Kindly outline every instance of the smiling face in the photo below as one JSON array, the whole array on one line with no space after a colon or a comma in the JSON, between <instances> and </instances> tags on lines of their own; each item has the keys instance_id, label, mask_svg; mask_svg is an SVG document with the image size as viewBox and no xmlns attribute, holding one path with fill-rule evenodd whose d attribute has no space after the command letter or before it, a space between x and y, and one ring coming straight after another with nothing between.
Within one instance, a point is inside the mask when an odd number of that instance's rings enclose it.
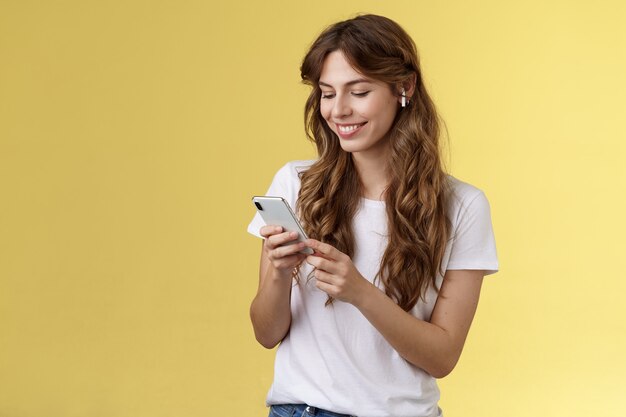
<instances>
[{"instance_id":1,"label":"smiling face","mask_svg":"<svg viewBox=\"0 0 626 417\"><path fill-rule=\"evenodd\" d=\"M388 144L388 134L398 110L400 99L387 84L368 78L356 71L349 63L341 51L333 51L325 58L319 82L322 93L320 108L321 115L326 121L328 125L338 136L343 150L351 153L355 156L366 156L381 157L385 155Z\"/></svg>"}]
</instances>

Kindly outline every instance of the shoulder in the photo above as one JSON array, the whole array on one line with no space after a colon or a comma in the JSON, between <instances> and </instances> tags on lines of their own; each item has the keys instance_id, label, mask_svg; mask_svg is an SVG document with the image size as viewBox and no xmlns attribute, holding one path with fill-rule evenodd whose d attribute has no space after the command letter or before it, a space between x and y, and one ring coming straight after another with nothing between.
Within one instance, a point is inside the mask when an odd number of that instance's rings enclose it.
<instances>
[{"instance_id":1,"label":"shoulder","mask_svg":"<svg viewBox=\"0 0 626 417\"><path fill-rule=\"evenodd\" d=\"M304 172L312 165L317 161L315 160L297 160L288 162L279 169L276 174L274 180L279 181L285 183L292 183L294 182L299 183L300 173Z\"/></svg>"},{"instance_id":2,"label":"shoulder","mask_svg":"<svg viewBox=\"0 0 626 417\"><path fill-rule=\"evenodd\" d=\"M468 184L453 177L449 177L450 181L450 192L448 216L451 224L450 249L451 247L450 257L446 269L450 270L465 269L480 269L489 274L498 270L497 254L489 204L484 192L475 186Z\"/></svg>"},{"instance_id":3,"label":"shoulder","mask_svg":"<svg viewBox=\"0 0 626 417\"><path fill-rule=\"evenodd\" d=\"M315 161L301 160L289 162L282 166L276 173L266 195L277 196L285 198L294 209L296 203L300 187L300 174L308 169Z\"/></svg>"},{"instance_id":4,"label":"shoulder","mask_svg":"<svg viewBox=\"0 0 626 417\"><path fill-rule=\"evenodd\" d=\"M301 172L305 171L312 165L317 161L315 160L297 160L288 162L279 169L278 173L287 176L298 176Z\"/></svg>"},{"instance_id":5,"label":"shoulder","mask_svg":"<svg viewBox=\"0 0 626 417\"><path fill-rule=\"evenodd\" d=\"M477 187L462 181L448 174L449 188L449 200L448 215L453 224L457 223L460 217L468 214L468 212L481 213L489 214L489 204L485 193Z\"/></svg>"},{"instance_id":6,"label":"shoulder","mask_svg":"<svg viewBox=\"0 0 626 417\"><path fill-rule=\"evenodd\" d=\"M480 196L481 194L484 195L483 191L475 186L465 182L450 175L447 176L449 186L450 196L453 201L462 202L467 202L472 200Z\"/></svg>"}]
</instances>

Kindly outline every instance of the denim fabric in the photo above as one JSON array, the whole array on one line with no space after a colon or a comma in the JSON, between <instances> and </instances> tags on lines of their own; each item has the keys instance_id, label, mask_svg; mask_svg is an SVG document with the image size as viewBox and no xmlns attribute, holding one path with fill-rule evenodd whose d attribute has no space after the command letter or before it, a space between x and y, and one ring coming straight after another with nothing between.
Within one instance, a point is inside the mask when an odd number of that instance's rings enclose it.
<instances>
[{"instance_id":1,"label":"denim fabric","mask_svg":"<svg viewBox=\"0 0 626 417\"><path fill-rule=\"evenodd\" d=\"M275 405L271 406L269 416L267 417L357 417L346 414L340 414L302 404L283 404L281 405Z\"/></svg>"}]
</instances>

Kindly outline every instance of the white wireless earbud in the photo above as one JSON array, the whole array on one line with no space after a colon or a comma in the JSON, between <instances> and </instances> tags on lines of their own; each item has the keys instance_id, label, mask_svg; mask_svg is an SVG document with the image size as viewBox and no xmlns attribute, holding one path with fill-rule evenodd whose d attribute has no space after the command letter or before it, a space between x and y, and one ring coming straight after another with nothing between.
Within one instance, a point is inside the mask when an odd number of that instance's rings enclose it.
<instances>
[{"instance_id":1,"label":"white wireless earbud","mask_svg":"<svg viewBox=\"0 0 626 417\"><path fill-rule=\"evenodd\" d=\"M404 88L402 88L402 94L401 103L401 107L406 107L407 102L406 97L406 93Z\"/></svg>"}]
</instances>

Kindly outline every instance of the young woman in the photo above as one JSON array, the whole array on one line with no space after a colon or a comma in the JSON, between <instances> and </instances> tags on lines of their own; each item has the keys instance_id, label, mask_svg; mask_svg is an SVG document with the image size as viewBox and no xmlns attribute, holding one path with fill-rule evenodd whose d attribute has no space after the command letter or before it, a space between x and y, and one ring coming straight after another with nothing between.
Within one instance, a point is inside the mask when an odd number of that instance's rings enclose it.
<instances>
[{"instance_id":1,"label":"young woman","mask_svg":"<svg viewBox=\"0 0 626 417\"><path fill-rule=\"evenodd\" d=\"M314 41L301 66L302 80L313 88L305 106L307 136L317 145L318 160L289 162L278 171L266 195L283 196L296 210L310 239L298 244L294 235L275 225L265 225L257 214L247 230L263 238L258 292L251 305L250 314L257 340L268 349L280 344L276 354L274 381L267 398L271 416L393 416L430 417L441 416L436 378L447 376L457 364L477 306L483 276L498 269L488 202L481 191L446 174L439 159L439 118L423 83L415 45L405 31L394 22L381 16L365 15L331 25ZM309 256L300 253L307 246L316 252Z\"/></svg>"}]
</instances>

